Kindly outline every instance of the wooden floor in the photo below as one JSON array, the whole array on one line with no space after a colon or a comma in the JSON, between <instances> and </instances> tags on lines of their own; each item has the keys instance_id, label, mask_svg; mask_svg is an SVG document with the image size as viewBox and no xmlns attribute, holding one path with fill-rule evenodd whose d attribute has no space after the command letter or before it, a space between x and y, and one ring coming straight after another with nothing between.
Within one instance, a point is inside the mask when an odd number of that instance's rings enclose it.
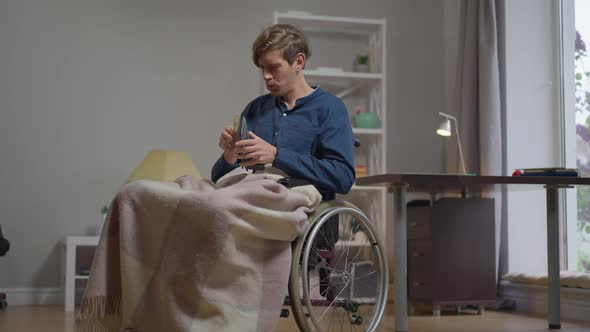
<instances>
[{"instance_id":1,"label":"wooden floor","mask_svg":"<svg viewBox=\"0 0 590 332\"><path fill-rule=\"evenodd\" d=\"M455 315L446 315L441 317L421 316L409 318L409 331L414 332L434 332L438 331L453 332L501 332L524 331L528 332L547 331L547 321L543 318L506 313L488 312L481 316L473 314ZM0 311L0 332L29 332L33 331L54 332L74 332L73 314L64 314L62 306L11 306L4 310ZM590 332L590 323L584 323L564 322L561 331L566 332ZM279 332L298 332L297 328L292 318L280 319ZM393 316L386 316L381 325L380 331L393 331Z\"/></svg>"}]
</instances>

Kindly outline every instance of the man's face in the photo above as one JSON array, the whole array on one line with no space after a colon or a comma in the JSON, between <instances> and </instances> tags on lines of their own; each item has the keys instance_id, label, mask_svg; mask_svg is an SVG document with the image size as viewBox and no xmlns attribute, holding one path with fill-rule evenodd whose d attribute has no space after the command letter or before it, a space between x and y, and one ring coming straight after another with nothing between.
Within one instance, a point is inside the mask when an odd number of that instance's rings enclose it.
<instances>
[{"instance_id":1,"label":"man's face","mask_svg":"<svg viewBox=\"0 0 590 332\"><path fill-rule=\"evenodd\" d=\"M297 60L291 65L284 59L280 50L271 50L262 54L259 58L258 62L266 88L274 96L285 96L288 92L292 90L296 80L298 62Z\"/></svg>"}]
</instances>

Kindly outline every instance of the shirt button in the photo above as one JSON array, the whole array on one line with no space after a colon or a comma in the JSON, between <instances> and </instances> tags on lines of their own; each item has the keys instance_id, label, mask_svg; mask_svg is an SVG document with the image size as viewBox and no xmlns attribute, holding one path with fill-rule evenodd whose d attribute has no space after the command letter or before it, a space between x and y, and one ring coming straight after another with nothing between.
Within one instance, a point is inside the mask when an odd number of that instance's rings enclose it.
<instances>
[{"instance_id":1,"label":"shirt button","mask_svg":"<svg viewBox=\"0 0 590 332\"><path fill-rule=\"evenodd\" d=\"M287 116L287 113L283 113L283 116Z\"/></svg>"},{"instance_id":2,"label":"shirt button","mask_svg":"<svg viewBox=\"0 0 590 332\"><path fill-rule=\"evenodd\" d=\"M277 136L278 136L278 132L275 132L274 135Z\"/></svg>"}]
</instances>

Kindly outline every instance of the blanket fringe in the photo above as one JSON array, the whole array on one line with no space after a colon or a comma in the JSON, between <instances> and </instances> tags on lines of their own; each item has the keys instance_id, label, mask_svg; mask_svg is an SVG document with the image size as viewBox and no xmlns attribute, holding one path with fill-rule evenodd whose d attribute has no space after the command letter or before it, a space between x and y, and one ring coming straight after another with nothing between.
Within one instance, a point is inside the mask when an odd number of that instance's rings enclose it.
<instances>
[{"instance_id":1,"label":"blanket fringe","mask_svg":"<svg viewBox=\"0 0 590 332\"><path fill-rule=\"evenodd\" d=\"M78 331L91 332L108 332L111 330L104 326L110 324L106 323L109 322L120 320L120 304L121 300L120 296L94 296L83 299L76 314L76 323Z\"/></svg>"}]
</instances>

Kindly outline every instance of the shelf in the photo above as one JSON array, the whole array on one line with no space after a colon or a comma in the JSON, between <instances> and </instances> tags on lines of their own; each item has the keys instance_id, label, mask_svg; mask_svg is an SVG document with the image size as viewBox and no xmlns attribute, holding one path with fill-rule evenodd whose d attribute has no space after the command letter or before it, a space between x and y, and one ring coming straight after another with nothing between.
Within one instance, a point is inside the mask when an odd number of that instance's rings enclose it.
<instances>
[{"instance_id":1,"label":"shelf","mask_svg":"<svg viewBox=\"0 0 590 332\"><path fill-rule=\"evenodd\" d=\"M377 84L383 79L383 75L379 73L352 72L331 70L323 70L304 70L305 79L312 85L318 85L326 87L345 88L353 86L359 86Z\"/></svg>"},{"instance_id":2,"label":"shelf","mask_svg":"<svg viewBox=\"0 0 590 332\"><path fill-rule=\"evenodd\" d=\"M385 19L369 19L361 18L339 17L316 15L304 12L286 12L282 13L275 13L276 19L282 23L292 24L299 27L304 30L313 32L317 31L322 32L328 31L357 35L367 35L377 31L383 27L385 23Z\"/></svg>"},{"instance_id":3,"label":"shelf","mask_svg":"<svg viewBox=\"0 0 590 332\"><path fill-rule=\"evenodd\" d=\"M383 129L379 128L374 129L370 128L353 128L353 134L358 135L382 135L384 134Z\"/></svg>"},{"instance_id":4,"label":"shelf","mask_svg":"<svg viewBox=\"0 0 590 332\"><path fill-rule=\"evenodd\" d=\"M380 81L384 76L380 73L354 72L341 71L333 70L323 70L304 70L304 75L308 78L320 78L341 79L345 79L359 81Z\"/></svg>"},{"instance_id":5,"label":"shelf","mask_svg":"<svg viewBox=\"0 0 590 332\"><path fill-rule=\"evenodd\" d=\"M64 279L65 279L64 292L64 310L67 312L74 312L76 300L76 283L80 280L89 280L89 275L85 274L86 271L90 272L90 263L78 266L78 256L77 252L83 247L94 247L98 246L99 240L99 236L68 236L62 241L65 250L63 251L65 264Z\"/></svg>"},{"instance_id":6,"label":"shelf","mask_svg":"<svg viewBox=\"0 0 590 332\"><path fill-rule=\"evenodd\" d=\"M69 236L62 242L67 245L80 246L97 246L99 241L99 237L97 236Z\"/></svg>"}]
</instances>

